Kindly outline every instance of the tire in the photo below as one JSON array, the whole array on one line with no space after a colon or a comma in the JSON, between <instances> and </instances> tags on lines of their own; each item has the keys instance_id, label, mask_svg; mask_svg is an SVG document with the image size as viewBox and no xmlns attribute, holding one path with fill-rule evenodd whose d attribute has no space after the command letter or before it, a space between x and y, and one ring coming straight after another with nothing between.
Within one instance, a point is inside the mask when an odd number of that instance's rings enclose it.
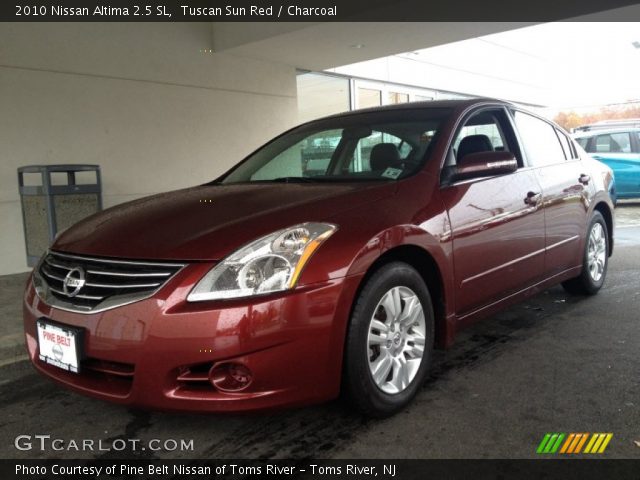
<instances>
[{"instance_id":1,"label":"tire","mask_svg":"<svg viewBox=\"0 0 640 480\"><path fill-rule=\"evenodd\" d=\"M572 294L589 295L595 295L603 285L605 280L608 266L609 240L608 232L606 223L601 213L596 211L591 218L587 232L584 249L582 270L580 275L562 283L562 285L567 292Z\"/></svg>"},{"instance_id":2,"label":"tire","mask_svg":"<svg viewBox=\"0 0 640 480\"><path fill-rule=\"evenodd\" d=\"M356 300L347 332L345 351L344 390L355 407L367 416L384 417L392 415L405 407L413 398L422 384L430 367L434 341L434 315L430 294L420 274L406 263L394 262L385 265L375 272L367 281Z\"/></svg>"}]
</instances>

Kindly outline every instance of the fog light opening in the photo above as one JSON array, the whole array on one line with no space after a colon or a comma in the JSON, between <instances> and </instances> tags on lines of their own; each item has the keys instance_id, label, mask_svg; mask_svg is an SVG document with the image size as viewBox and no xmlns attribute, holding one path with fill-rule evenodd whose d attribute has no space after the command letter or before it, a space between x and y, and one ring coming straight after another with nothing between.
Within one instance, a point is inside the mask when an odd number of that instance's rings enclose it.
<instances>
[{"instance_id":1,"label":"fog light opening","mask_svg":"<svg viewBox=\"0 0 640 480\"><path fill-rule=\"evenodd\" d=\"M214 365L209 372L209 379L213 386L217 389L224 392L237 392L246 388L251 384L253 377L251 370L245 365L237 363L223 363Z\"/></svg>"}]
</instances>

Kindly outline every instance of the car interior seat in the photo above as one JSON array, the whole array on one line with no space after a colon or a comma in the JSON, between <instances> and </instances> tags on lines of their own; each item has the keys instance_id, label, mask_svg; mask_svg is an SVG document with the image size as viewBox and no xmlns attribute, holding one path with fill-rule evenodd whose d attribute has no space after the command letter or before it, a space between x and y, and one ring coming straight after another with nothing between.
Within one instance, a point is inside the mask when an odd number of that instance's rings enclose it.
<instances>
[{"instance_id":1,"label":"car interior seat","mask_svg":"<svg viewBox=\"0 0 640 480\"><path fill-rule=\"evenodd\" d=\"M391 143L380 143L373 147L370 153L370 166L372 171L383 171L390 167L402 169L400 153L395 145Z\"/></svg>"},{"instance_id":2,"label":"car interior seat","mask_svg":"<svg viewBox=\"0 0 640 480\"><path fill-rule=\"evenodd\" d=\"M456 160L459 162L464 157L469 154L490 151L494 151L492 143L487 135L478 134L474 135L470 135L462 139L457 149Z\"/></svg>"}]
</instances>

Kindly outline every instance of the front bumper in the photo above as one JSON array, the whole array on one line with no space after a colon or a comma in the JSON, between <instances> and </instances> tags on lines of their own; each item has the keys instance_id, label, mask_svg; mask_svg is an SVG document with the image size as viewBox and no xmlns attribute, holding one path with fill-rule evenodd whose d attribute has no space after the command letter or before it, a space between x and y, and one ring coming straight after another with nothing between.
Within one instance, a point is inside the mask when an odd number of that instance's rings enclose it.
<instances>
[{"instance_id":1,"label":"front bumper","mask_svg":"<svg viewBox=\"0 0 640 480\"><path fill-rule=\"evenodd\" d=\"M105 400L149 409L223 412L253 410L316 403L336 397L339 393L344 339L351 303L361 277L347 277L299 288L294 291L258 298L211 302L189 303L184 300L193 285L210 268L210 264L194 264L183 269L152 297L135 303L94 314L81 314L52 308L39 298L30 279L24 295L24 325L27 349L32 363L41 373L76 391ZM79 375L41 362L38 356L36 322L40 317L84 329L83 358ZM253 380L245 389L235 392L223 392L213 386L207 377L210 367L230 362L250 368Z\"/></svg>"}]
</instances>

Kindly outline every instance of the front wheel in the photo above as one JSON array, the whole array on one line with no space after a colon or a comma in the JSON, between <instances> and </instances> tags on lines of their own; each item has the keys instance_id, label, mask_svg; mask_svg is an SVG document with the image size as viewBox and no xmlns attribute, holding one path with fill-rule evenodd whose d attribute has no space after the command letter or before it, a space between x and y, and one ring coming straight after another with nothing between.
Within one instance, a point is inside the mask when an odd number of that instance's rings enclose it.
<instances>
[{"instance_id":1,"label":"front wheel","mask_svg":"<svg viewBox=\"0 0 640 480\"><path fill-rule=\"evenodd\" d=\"M394 414L408 404L417 392L425 377L431 361L434 333L434 318L432 304L428 289L419 273L409 265L401 262L393 262L382 267L368 280L357 299L348 330L345 354L345 388L349 397L358 409L370 416L382 417Z\"/></svg>"},{"instance_id":2,"label":"front wheel","mask_svg":"<svg viewBox=\"0 0 640 480\"><path fill-rule=\"evenodd\" d=\"M583 267L580 275L562 283L566 291L573 294L580 294L593 295L597 293L604 283L608 265L609 237L606 223L601 213L596 211L591 218L585 243L585 249L583 259Z\"/></svg>"}]
</instances>

